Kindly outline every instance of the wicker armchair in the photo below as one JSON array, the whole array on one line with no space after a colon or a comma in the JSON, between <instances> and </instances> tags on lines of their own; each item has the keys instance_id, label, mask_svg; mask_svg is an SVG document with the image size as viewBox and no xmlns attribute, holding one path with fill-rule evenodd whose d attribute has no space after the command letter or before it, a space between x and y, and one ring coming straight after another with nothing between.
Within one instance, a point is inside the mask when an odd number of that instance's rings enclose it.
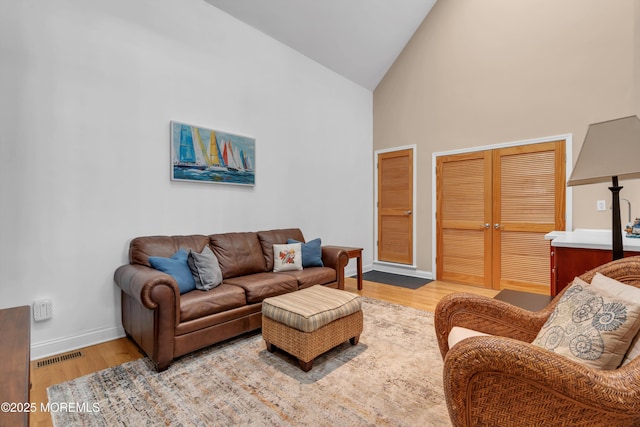
<instances>
[{"instance_id":1,"label":"wicker armchair","mask_svg":"<svg viewBox=\"0 0 640 427\"><path fill-rule=\"evenodd\" d=\"M451 420L454 426L640 426L640 357L615 370L596 370L531 344L556 305L564 290L543 311L531 312L491 298L468 294L450 294L441 301L436 308L435 325L439 345L444 361L444 390ZM596 272L640 288L640 257L631 257L605 264L580 276L583 280L590 282ZM467 338L449 349L447 339L450 330L454 325L493 335Z\"/></svg>"}]
</instances>

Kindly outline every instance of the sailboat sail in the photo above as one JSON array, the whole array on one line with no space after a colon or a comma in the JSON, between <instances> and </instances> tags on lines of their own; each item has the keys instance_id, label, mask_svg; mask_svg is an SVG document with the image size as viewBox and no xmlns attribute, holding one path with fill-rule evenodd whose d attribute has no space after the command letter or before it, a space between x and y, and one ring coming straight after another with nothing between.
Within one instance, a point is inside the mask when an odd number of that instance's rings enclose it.
<instances>
[{"instance_id":1,"label":"sailboat sail","mask_svg":"<svg viewBox=\"0 0 640 427\"><path fill-rule=\"evenodd\" d=\"M226 144L224 140L222 142L224 148L223 149L223 160L224 162L228 167L231 166L229 162L229 157Z\"/></svg>"},{"instance_id":2,"label":"sailboat sail","mask_svg":"<svg viewBox=\"0 0 640 427\"><path fill-rule=\"evenodd\" d=\"M242 159L242 158L239 151L237 145L235 148L234 146L232 151L235 164L235 165L239 172L244 170Z\"/></svg>"},{"instance_id":3,"label":"sailboat sail","mask_svg":"<svg viewBox=\"0 0 640 427\"><path fill-rule=\"evenodd\" d=\"M239 166L236 155L235 155L233 146L232 146L230 141L225 141L225 161L229 170L238 171Z\"/></svg>"},{"instance_id":4,"label":"sailboat sail","mask_svg":"<svg viewBox=\"0 0 640 427\"><path fill-rule=\"evenodd\" d=\"M196 140L197 144L194 144L194 149L196 160L196 164L202 167L207 165L207 161L206 161L204 153L206 152L206 149L200 135L198 127L191 127L192 132L195 140Z\"/></svg>"},{"instance_id":5,"label":"sailboat sail","mask_svg":"<svg viewBox=\"0 0 640 427\"><path fill-rule=\"evenodd\" d=\"M246 164L245 169L248 171L252 171L254 170L253 165L249 156L245 156L245 162Z\"/></svg>"},{"instance_id":6,"label":"sailboat sail","mask_svg":"<svg viewBox=\"0 0 640 427\"><path fill-rule=\"evenodd\" d=\"M244 150L240 150L240 157L242 164L243 169L247 170L246 156L245 158Z\"/></svg>"},{"instance_id":7,"label":"sailboat sail","mask_svg":"<svg viewBox=\"0 0 640 427\"><path fill-rule=\"evenodd\" d=\"M210 135L209 148L209 159L208 163L209 165L208 169L211 170L226 171L227 169L223 159L218 145L216 139L215 132L211 131Z\"/></svg>"},{"instance_id":8,"label":"sailboat sail","mask_svg":"<svg viewBox=\"0 0 640 427\"><path fill-rule=\"evenodd\" d=\"M193 141L191 132L189 128L185 126L181 126L180 131L179 159L179 164L191 164L195 163L196 159L195 153L193 147Z\"/></svg>"}]
</instances>

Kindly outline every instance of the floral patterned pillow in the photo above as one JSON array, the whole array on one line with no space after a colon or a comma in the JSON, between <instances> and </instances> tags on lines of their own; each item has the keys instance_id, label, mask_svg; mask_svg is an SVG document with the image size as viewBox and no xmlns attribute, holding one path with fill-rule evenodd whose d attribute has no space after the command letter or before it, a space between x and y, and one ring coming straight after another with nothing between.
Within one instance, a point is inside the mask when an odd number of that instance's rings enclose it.
<instances>
[{"instance_id":1,"label":"floral patterned pillow","mask_svg":"<svg viewBox=\"0 0 640 427\"><path fill-rule=\"evenodd\" d=\"M640 328L640 289L617 282L593 280L590 285L577 277L558 303L554 311L540 331L533 344L544 348L585 364L593 368L606 369L614 369L619 366L633 339Z\"/></svg>"},{"instance_id":2,"label":"floral patterned pillow","mask_svg":"<svg viewBox=\"0 0 640 427\"><path fill-rule=\"evenodd\" d=\"M273 244L274 254L274 272L298 270L302 270L302 256L301 243L297 243L293 244Z\"/></svg>"}]
</instances>

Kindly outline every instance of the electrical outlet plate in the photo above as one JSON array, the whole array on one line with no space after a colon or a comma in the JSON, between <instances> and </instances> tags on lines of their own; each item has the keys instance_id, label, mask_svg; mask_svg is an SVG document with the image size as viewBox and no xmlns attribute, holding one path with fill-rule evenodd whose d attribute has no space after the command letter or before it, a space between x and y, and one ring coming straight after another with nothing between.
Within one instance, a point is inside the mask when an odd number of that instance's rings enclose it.
<instances>
[{"instance_id":1,"label":"electrical outlet plate","mask_svg":"<svg viewBox=\"0 0 640 427\"><path fill-rule=\"evenodd\" d=\"M43 300L38 300L34 301L33 306L33 315L34 321L42 321L48 319L52 317L52 301L49 299L45 299Z\"/></svg>"},{"instance_id":2,"label":"electrical outlet plate","mask_svg":"<svg viewBox=\"0 0 640 427\"><path fill-rule=\"evenodd\" d=\"M600 211L606 211L606 201L604 200L597 200L597 210Z\"/></svg>"}]
</instances>

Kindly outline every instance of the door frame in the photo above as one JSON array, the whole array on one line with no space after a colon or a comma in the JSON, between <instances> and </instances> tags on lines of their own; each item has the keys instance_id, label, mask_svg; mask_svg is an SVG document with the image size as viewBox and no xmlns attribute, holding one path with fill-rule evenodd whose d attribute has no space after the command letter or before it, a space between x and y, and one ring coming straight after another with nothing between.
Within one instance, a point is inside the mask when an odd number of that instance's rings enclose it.
<instances>
[{"instance_id":1,"label":"door frame","mask_svg":"<svg viewBox=\"0 0 640 427\"><path fill-rule=\"evenodd\" d=\"M408 145L376 150L374 152L374 170L375 172L374 181L374 257L373 262L375 270L393 273L403 273L405 274L417 271L416 258L416 250L417 244L416 229L417 184L417 144ZM378 225L378 207L379 203L378 196L378 158L379 154L399 151L411 149L413 161L413 193L412 198L413 202L412 211L413 212L412 219L412 265L394 263L378 260L378 244L379 240Z\"/></svg>"},{"instance_id":2,"label":"door frame","mask_svg":"<svg viewBox=\"0 0 640 427\"><path fill-rule=\"evenodd\" d=\"M436 166L438 157L447 155L460 154L526 145L530 145L561 140L565 140L565 168L567 181L571 175L573 162L572 157L573 146L572 141L572 134L562 134L560 135L524 140L460 149L432 153L432 187L431 192L432 198L431 202L432 214L432 273L434 278L437 277L437 269L436 258L437 254L436 239L437 228L436 217L436 210L437 206L436 195ZM566 187L565 202L565 230L572 230L572 187Z\"/></svg>"}]
</instances>

